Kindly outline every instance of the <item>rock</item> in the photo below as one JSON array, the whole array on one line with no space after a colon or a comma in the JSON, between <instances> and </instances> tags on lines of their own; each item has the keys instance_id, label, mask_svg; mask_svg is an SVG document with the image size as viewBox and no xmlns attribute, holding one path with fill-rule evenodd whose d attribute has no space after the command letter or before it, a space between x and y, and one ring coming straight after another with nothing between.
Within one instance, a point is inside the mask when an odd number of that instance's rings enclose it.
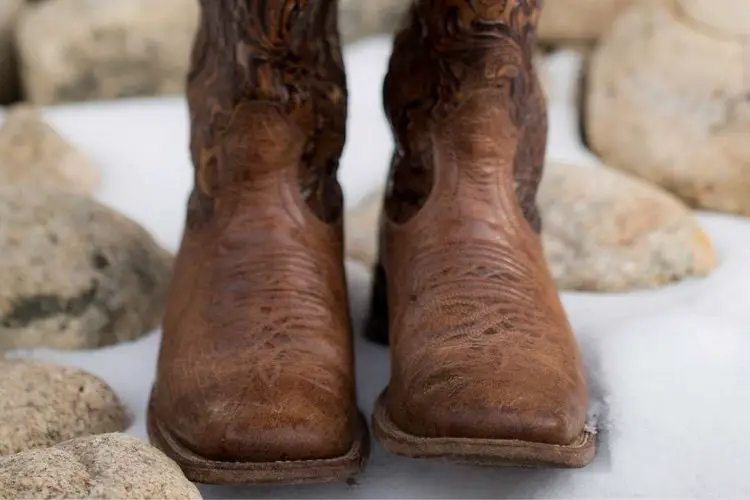
<instances>
[{"instance_id":1,"label":"rock","mask_svg":"<svg viewBox=\"0 0 750 500\"><path fill-rule=\"evenodd\" d=\"M158 326L162 315L167 287L171 272L171 256L159 247L145 230L134 222L86 197L25 183L0 187L0 274L3 278L3 287L0 293L0 350L18 348L45 347L67 349L95 348L138 338Z\"/></svg>"},{"instance_id":2,"label":"rock","mask_svg":"<svg viewBox=\"0 0 750 500\"><path fill-rule=\"evenodd\" d=\"M119 433L114 433L75 439L50 448L34 450L0 458L0 498L24 498L47 499L69 498L92 499L202 499L201 495L195 486L187 480L177 465L157 449L134 437Z\"/></svg>"},{"instance_id":3,"label":"rock","mask_svg":"<svg viewBox=\"0 0 750 500\"><path fill-rule=\"evenodd\" d=\"M199 17L199 3L195 0L99 0L48 0L27 5L18 26L17 41L22 64L22 75L27 98L37 104L182 93L188 68L190 52Z\"/></svg>"},{"instance_id":4,"label":"rock","mask_svg":"<svg viewBox=\"0 0 750 500\"><path fill-rule=\"evenodd\" d=\"M87 195L91 194L99 181L99 173L87 157L74 148L43 120L38 109L26 106L16 106L7 114L4 122L0 128L0 182L9 183L21 180L35 183L50 182L53 186Z\"/></svg>"},{"instance_id":5,"label":"rock","mask_svg":"<svg viewBox=\"0 0 750 500\"><path fill-rule=\"evenodd\" d=\"M541 43L552 44L564 44L568 43L593 42L609 29L618 16L634 3L643 2L653 3L664 0L544 0L542 14L540 18L538 30L538 39Z\"/></svg>"},{"instance_id":6,"label":"rock","mask_svg":"<svg viewBox=\"0 0 750 500\"><path fill-rule=\"evenodd\" d=\"M33 448L46 447L78 437L124 430L128 424L128 418L116 395L108 385L92 375L77 369L34 361L5 359L0 361L0 376L4 382L0 385L0 455L14 453Z\"/></svg>"},{"instance_id":7,"label":"rock","mask_svg":"<svg viewBox=\"0 0 750 500\"><path fill-rule=\"evenodd\" d=\"M378 34L383 34L395 32L405 19L405 14L411 4L411 0L380 0L374 1L352 0L339 0L339 24L343 43L350 43L359 39Z\"/></svg>"},{"instance_id":8,"label":"rock","mask_svg":"<svg viewBox=\"0 0 750 500\"><path fill-rule=\"evenodd\" d=\"M16 62L16 56L13 42L15 34L16 22L25 0L2 0L0 3L0 104L5 104L12 101L17 97L18 89L18 70Z\"/></svg>"},{"instance_id":9,"label":"rock","mask_svg":"<svg viewBox=\"0 0 750 500\"><path fill-rule=\"evenodd\" d=\"M544 222L543 241L547 260L558 287L569 290L616 292L655 287L690 277L705 276L716 267L716 258L710 241L689 209L675 197L642 180L604 166L588 168L549 162L537 198Z\"/></svg>"},{"instance_id":10,"label":"rock","mask_svg":"<svg viewBox=\"0 0 750 500\"><path fill-rule=\"evenodd\" d=\"M377 260L379 219L383 202L384 192L382 188L372 193L352 209L346 212L344 229L345 237L345 253L346 257L362 264L368 268L373 268Z\"/></svg>"},{"instance_id":11,"label":"rock","mask_svg":"<svg viewBox=\"0 0 750 500\"><path fill-rule=\"evenodd\" d=\"M589 144L609 165L637 174L675 193L692 206L737 214L750 215L750 90L750 44L743 41L750 40L750 3L744 0L682 0L669 8L661 3L645 3L630 9L619 18L593 55L589 72L586 127Z\"/></svg>"},{"instance_id":12,"label":"rock","mask_svg":"<svg viewBox=\"0 0 750 500\"><path fill-rule=\"evenodd\" d=\"M606 167L581 167L548 162L539 193L538 201L543 221L543 241L547 260L558 287L567 290L615 292L654 287L693 276L705 276L717 265L712 245L689 209L673 196L642 180ZM383 192L373 194L346 216L346 256L371 268L376 258L376 233Z\"/></svg>"}]
</instances>

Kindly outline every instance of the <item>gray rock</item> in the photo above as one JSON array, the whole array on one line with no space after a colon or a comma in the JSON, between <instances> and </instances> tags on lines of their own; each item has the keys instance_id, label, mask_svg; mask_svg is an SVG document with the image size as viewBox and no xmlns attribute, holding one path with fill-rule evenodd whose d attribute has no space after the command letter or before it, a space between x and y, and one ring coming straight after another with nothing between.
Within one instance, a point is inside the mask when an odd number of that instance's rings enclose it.
<instances>
[{"instance_id":1,"label":"gray rock","mask_svg":"<svg viewBox=\"0 0 750 500\"><path fill-rule=\"evenodd\" d=\"M0 186L0 274L4 279L0 293L0 350L17 348L44 347L71 349L95 348L138 338L158 326L162 315L167 287L171 272L171 256L157 245L147 231L132 221L90 199L73 194L26 183Z\"/></svg>"},{"instance_id":2,"label":"gray rock","mask_svg":"<svg viewBox=\"0 0 750 500\"><path fill-rule=\"evenodd\" d=\"M669 6L656 2L640 4L626 11L602 39L591 59L588 82L586 131L591 148L608 164L645 178L673 192L694 207L750 216L750 99L750 3L746 0L682 0Z\"/></svg>"},{"instance_id":3,"label":"gray rock","mask_svg":"<svg viewBox=\"0 0 750 500\"><path fill-rule=\"evenodd\" d=\"M0 182L7 184L12 182L27 181L37 184L48 183L52 186L84 194L90 195L99 181L99 173L87 157L73 147L44 121L39 110L33 107L24 105L13 107L0 127Z\"/></svg>"},{"instance_id":4,"label":"gray rock","mask_svg":"<svg viewBox=\"0 0 750 500\"><path fill-rule=\"evenodd\" d=\"M195 486L187 480L177 465L160 451L135 437L118 433L74 439L50 448L34 450L0 458L0 498L24 498L47 499L70 498L95 499L202 499L201 495Z\"/></svg>"},{"instance_id":5,"label":"gray rock","mask_svg":"<svg viewBox=\"0 0 750 500\"><path fill-rule=\"evenodd\" d=\"M22 64L23 84L29 100L38 105L69 101L94 100L183 93L192 42L198 24L199 4L196 0L47 0L27 5L18 25L17 42Z\"/></svg>"},{"instance_id":6,"label":"gray rock","mask_svg":"<svg viewBox=\"0 0 750 500\"><path fill-rule=\"evenodd\" d=\"M128 418L116 395L108 385L92 375L77 369L33 361L0 359L0 378L4 381L0 385L0 455L15 453L30 449L51 446L73 438L97 434L121 431L128 426Z\"/></svg>"},{"instance_id":7,"label":"gray rock","mask_svg":"<svg viewBox=\"0 0 750 500\"><path fill-rule=\"evenodd\" d=\"M17 97L18 89L18 75L17 60L13 42L15 34L16 23L25 0L2 0L0 3L0 104L4 104L13 100Z\"/></svg>"},{"instance_id":8,"label":"gray rock","mask_svg":"<svg viewBox=\"0 0 750 500\"><path fill-rule=\"evenodd\" d=\"M607 167L581 167L549 162L539 191L538 202L543 221L543 240L546 259L559 288L567 290L614 292L654 287L693 276L704 276L716 267L716 258L710 241L689 209L676 198L651 184ZM348 213L346 219L346 256L370 268L376 261L376 235L383 193L378 190Z\"/></svg>"}]
</instances>

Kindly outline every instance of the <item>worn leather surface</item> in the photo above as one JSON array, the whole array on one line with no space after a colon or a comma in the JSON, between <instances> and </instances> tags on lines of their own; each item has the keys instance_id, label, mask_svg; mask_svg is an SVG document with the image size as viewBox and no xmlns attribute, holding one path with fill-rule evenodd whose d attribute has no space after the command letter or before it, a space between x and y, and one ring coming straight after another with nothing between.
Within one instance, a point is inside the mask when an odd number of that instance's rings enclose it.
<instances>
[{"instance_id":1,"label":"worn leather surface","mask_svg":"<svg viewBox=\"0 0 750 500\"><path fill-rule=\"evenodd\" d=\"M202 0L203 14L193 53L193 67L188 80L192 158L195 165L195 185L188 204L187 223L176 263L164 324L155 389L155 411L162 425L185 446L204 458L223 461L265 461L323 459L343 455L354 443L357 419L351 338L342 254L341 192L335 176L345 134L346 88L336 29L335 1L302 2L275 0Z\"/></svg>"},{"instance_id":2,"label":"worn leather surface","mask_svg":"<svg viewBox=\"0 0 750 500\"><path fill-rule=\"evenodd\" d=\"M392 362L387 407L392 420L405 431L418 436L517 439L558 444L569 444L583 431L587 409L587 389L579 352L544 258L538 233L539 223L534 201L544 159L547 113L531 63L531 49L540 7L537 0L420 0L415 7L406 27L397 37L385 90L386 111L393 125L397 145L381 229L381 263L387 275L391 356Z\"/></svg>"}]
</instances>

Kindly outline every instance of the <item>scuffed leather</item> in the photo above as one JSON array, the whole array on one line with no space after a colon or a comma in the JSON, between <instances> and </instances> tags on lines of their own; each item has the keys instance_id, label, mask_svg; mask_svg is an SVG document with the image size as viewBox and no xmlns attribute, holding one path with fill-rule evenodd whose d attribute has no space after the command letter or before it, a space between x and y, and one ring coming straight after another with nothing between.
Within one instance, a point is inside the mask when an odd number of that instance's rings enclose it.
<instances>
[{"instance_id":1,"label":"scuffed leather","mask_svg":"<svg viewBox=\"0 0 750 500\"><path fill-rule=\"evenodd\" d=\"M187 222L177 259L163 329L154 396L157 418L179 442L203 458L222 461L268 461L326 459L343 455L354 443L357 422L352 347L343 261L340 187L335 177L345 133L346 89L336 29L336 3L271 0L203 0L201 26L194 46L188 93L191 121L191 148L195 171L195 185L188 204Z\"/></svg>"},{"instance_id":2,"label":"scuffed leather","mask_svg":"<svg viewBox=\"0 0 750 500\"><path fill-rule=\"evenodd\" d=\"M534 201L544 159L546 135L546 110L531 63L531 48L540 5L535 0L422 0L416 4L406 28L397 37L386 83L386 109L394 129L397 146L381 229L381 264L387 276L391 359L391 377L386 405L391 418L402 430L420 436L526 440L554 444L570 444L583 430L587 409L587 387L578 348L543 256Z\"/></svg>"}]
</instances>

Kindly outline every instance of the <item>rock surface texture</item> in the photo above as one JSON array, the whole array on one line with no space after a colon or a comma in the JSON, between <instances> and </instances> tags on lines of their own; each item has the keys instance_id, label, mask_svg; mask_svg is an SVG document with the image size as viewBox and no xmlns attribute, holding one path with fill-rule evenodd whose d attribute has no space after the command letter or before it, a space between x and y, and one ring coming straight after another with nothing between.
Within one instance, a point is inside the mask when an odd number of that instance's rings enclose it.
<instances>
[{"instance_id":1,"label":"rock surface texture","mask_svg":"<svg viewBox=\"0 0 750 500\"><path fill-rule=\"evenodd\" d=\"M348 43L372 35L394 32L402 23L406 12L412 0L339 0L339 25L343 43Z\"/></svg>"},{"instance_id":2,"label":"rock surface texture","mask_svg":"<svg viewBox=\"0 0 750 500\"><path fill-rule=\"evenodd\" d=\"M87 157L75 149L50 126L43 120L40 111L30 106L16 106L8 113L0 126L0 183L7 184L19 181L28 181L36 184L48 183L52 186L88 195L92 193L99 181L99 173Z\"/></svg>"},{"instance_id":3,"label":"rock surface texture","mask_svg":"<svg viewBox=\"0 0 750 500\"><path fill-rule=\"evenodd\" d=\"M5 359L0 361L0 440L0 455L16 453L29 449L51 446L73 438L97 434L121 431L128 426L128 418L116 395L103 381L78 369L33 361ZM8 498L1 493L0 498Z\"/></svg>"},{"instance_id":4,"label":"rock surface texture","mask_svg":"<svg viewBox=\"0 0 750 500\"><path fill-rule=\"evenodd\" d=\"M135 339L157 327L162 317L166 290L171 273L171 256L157 245L149 234L136 223L88 198L27 183L0 185L0 274L3 278L3 286L0 292L0 350L17 348L44 347L70 349L93 348Z\"/></svg>"},{"instance_id":5,"label":"rock surface texture","mask_svg":"<svg viewBox=\"0 0 750 500\"><path fill-rule=\"evenodd\" d=\"M599 38L625 10L633 4L641 2L659 2L665 0L545 0L538 30L538 38L541 43L568 43L593 42Z\"/></svg>"},{"instance_id":6,"label":"rock surface texture","mask_svg":"<svg viewBox=\"0 0 750 500\"><path fill-rule=\"evenodd\" d=\"M16 97L18 90L18 74L17 61L14 44L15 30L18 17L26 0L2 0L0 3L0 104L8 103Z\"/></svg>"},{"instance_id":7,"label":"rock surface texture","mask_svg":"<svg viewBox=\"0 0 750 500\"><path fill-rule=\"evenodd\" d=\"M201 495L195 486L186 479L177 465L158 450L134 437L118 433L112 433L67 441L50 448L33 450L0 458L0 498L24 498L47 499L70 498L93 499L200 499Z\"/></svg>"},{"instance_id":8,"label":"rock surface texture","mask_svg":"<svg viewBox=\"0 0 750 500\"><path fill-rule=\"evenodd\" d=\"M690 209L673 196L647 182L607 167L589 168L549 162L541 185L538 200L543 219L543 240L547 261L559 288L570 290L613 292L655 287L690 277L705 276L716 267L716 258L710 241Z\"/></svg>"},{"instance_id":9,"label":"rock surface texture","mask_svg":"<svg viewBox=\"0 0 750 500\"><path fill-rule=\"evenodd\" d=\"M66 0L47 0L30 4L26 8L18 24L17 42L21 60L24 88L30 101L37 104L182 93L187 72L190 49L198 21L199 3L195 0L138 0L116 1Z\"/></svg>"},{"instance_id":10,"label":"rock surface texture","mask_svg":"<svg viewBox=\"0 0 750 500\"><path fill-rule=\"evenodd\" d=\"M642 180L606 167L582 167L549 162L540 187L538 201L543 223L542 234L546 258L558 287L567 290L615 292L654 287L690 277L707 275L716 265L713 248L691 211L675 197ZM377 245L375 236L382 202L382 191L369 197L346 216L346 256L371 267L376 259Z\"/></svg>"},{"instance_id":11,"label":"rock surface texture","mask_svg":"<svg viewBox=\"0 0 750 500\"><path fill-rule=\"evenodd\" d=\"M750 39L750 2L743 0L676 0L670 3L650 2L636 6L621 16L593 55L589 74L586 128L590 146L606 163L650 180L675 193L692 206L750 216Z\"/></svg>"}]
</instances>

